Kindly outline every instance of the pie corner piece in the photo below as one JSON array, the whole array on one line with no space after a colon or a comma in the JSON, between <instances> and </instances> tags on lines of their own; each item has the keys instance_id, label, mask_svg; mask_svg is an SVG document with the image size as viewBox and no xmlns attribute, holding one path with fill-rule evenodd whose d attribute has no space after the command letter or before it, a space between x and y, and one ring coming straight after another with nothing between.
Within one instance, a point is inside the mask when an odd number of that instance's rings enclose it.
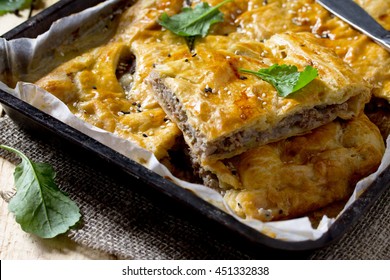
<instances>
[{"instance_id":1,"label":"pie corner piece","mask_svg":"<svg viewBox=\"0 0 390 280\"><path fill-rule=\"evenodd\" d=\"M156 98L165 111L181 130L194 156L201 161L217 160L232 157L254 147L308 132L337 118L349 119L358 115L370 98L370 87L360 78L339 58L330 50L320 45L315 37L307 33L296 34L276 34L264 43L243 39L239 41L232 35L221 40L211 34L197 43L192 53L171 54L172 58L161 65L157 64L148 78L153 88ZM274 87L256 76L242 73L239 69L250 69L255 71L275 64L295 65L301 71L309 65L318 69L319 76L308 85L287 97L280 97ZM221 47L215 47L219 42Z\"/></svg>"}]
</instances>

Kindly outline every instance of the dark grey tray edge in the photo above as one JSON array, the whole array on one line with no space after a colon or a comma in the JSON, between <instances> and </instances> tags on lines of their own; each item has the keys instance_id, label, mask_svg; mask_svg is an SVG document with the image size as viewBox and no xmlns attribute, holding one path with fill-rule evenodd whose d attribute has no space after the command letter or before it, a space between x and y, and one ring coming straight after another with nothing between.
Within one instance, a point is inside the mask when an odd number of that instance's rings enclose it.
<instances>
[{"instance_id":1,"label":"dark grey tray edge","mask_svg":"<svg viewBox=\"0 0 390 280\"><path fill-rule=\"evenodd\" d=\"M237 234L254 245L263 246L279 250L296 251L303 251L321 248L337 241L353 227L360 218L390 184L390 171L388 167L359 198L355 203L348 208L321 238L313 241L290 242L271 238L243 224L228 214L222 211L188 191L182 188L111 149L65 124L7 93L0 90L0 102L13 121L23 128L30 130L38 127L58 136L62 139L96 155L111 164L120 168L130 176L139 180L166 196L174 199L180 203L186 205L207 218L227 228L232 232ZM103 0L86 1L62 0L9 32L2 36L7 39L13 39L23 37L35 37L49 28L51 23L55 20L94 5ZM72 5L76 2L84 3L80 5ZM39 25L43 26L37 29Z\"/></svg>"}]
</instances>

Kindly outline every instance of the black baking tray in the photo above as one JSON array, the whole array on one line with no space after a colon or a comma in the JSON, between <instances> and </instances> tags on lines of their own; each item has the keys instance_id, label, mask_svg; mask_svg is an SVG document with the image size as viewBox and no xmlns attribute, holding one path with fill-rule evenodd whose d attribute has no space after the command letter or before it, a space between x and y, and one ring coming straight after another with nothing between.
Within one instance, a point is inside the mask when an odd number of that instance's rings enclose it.
<instances>
[{"instance_id":1,"label":"black baking tray","mask_svg":"<svg viewBox=\"0 0 390 280\"><path fill-rule=\"evenodd\" d=\"M390 171L388 167L357 200L346 210L320 239L307 241L293 242L274 239L263 234L243 224L230 215L222 211L188 191L102 144L21 100L5 92L0 90L0 102L11 119L21 127L37 135L52 135L44 139L56 139L55 141L61 148L68 147L67 151L80 151L110 167L108 170L115 170L122 173L130 179L134 180L147 187L159 196L173 200L190 211L195 213L212 224L216 225L219 230L229 230L229 232L254 248L265 248L269 250L288 252L308 252L328 245L338 240L352 228L368 209L390 185ZM103 0L80 1L76 0L62 0L2 36L7 40L25 37L33 38L46 31L55 20L103 2Z\"/></svg>"}]
</instances>

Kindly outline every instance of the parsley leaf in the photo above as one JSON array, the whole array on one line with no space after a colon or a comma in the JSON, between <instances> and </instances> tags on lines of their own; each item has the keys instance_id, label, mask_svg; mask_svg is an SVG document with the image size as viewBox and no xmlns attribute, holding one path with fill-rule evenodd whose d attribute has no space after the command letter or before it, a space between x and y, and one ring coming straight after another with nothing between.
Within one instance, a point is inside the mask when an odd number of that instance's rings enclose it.
<instances>
[{"instance_id":1,"label":"parsley leaf","mask_svg":"<svg viewBox=\"0 0 390 280\"><path fill-rule=\"evenodd\" d=\"M44 163L36 163L28 159L26 155L15 149L1 144L0 148L13 152L22 158L22 162L15 168L14 176L16 189L16 195L9 201L9 210L15 214L16 220L21 226L24 231L31 233L43 238L51 238L65 232L77 223L81 217L79 209L75 203L57 187L54 181L55 175L55 171L51 165Z\"/></svg>"},{"instance_id":2,"label":"parsley leaf","mask_svg":"<svg viewBox=\"0 0 390 280\"><path fill-rule=\"evenodd\" d=\"M292 65L281 65L275 64L270 67L263 69L259 69L258 72L250 70L244 69L240 69L241 72L253 74L257 76L267 82L271 84L275 87L277 91L279 96L283 97L287 97L291 93L295 92L304 87L308 84L318 76L318 70L308 65L302 72L299 72L296 66Z\"/></svg>"},{"instance_id":3,"label":"parsley leaf","mask_svg":"<svg viewBox=\"0 0 390 280\"><path fill-rule=\"evenodd\" d=\"M26 8L31 4L32 0L0 0L0 15L2 15L10 12L14 12L17 10L21 9Z\"/></svg>"},{"instance_id":4,"label":"parsley leaf","mask_svg":"<svg viewBox=\"0 0 390 280\"><path fill-rule=\"evenodd\" d=\"M225 4L233 0L226 0L213 7L212 7L206 2L199 3L193 10L191 7L186 7L182 9L181 13L171 16L166 13L162 14L158 22L162 26L176 34L180 36L187 37L200 36L205 37L207 34L212 24L219 22L223 22L224 15L219 10L220 7Z\"/></svg>"}]
</instances>

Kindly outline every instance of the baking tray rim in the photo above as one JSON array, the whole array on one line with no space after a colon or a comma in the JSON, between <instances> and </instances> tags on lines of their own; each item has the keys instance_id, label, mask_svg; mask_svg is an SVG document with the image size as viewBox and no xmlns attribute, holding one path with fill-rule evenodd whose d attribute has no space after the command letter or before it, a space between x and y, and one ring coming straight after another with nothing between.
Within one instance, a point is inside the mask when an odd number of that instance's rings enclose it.
<instances>
[{"instance_id":1,"label":"baking tray rim","mask_svg":"<svg viewBox=\"0 0 390 280\"><path fill-rule=\"evenodd\" d=\"M278 250L295 251L305 251L318 249L330 245L338 240L351 229L361 219L363 215L389 185L390 179L390 167L386 168L363 194L349 207L338 218L330 228L319 239L302 241L288 241L272 238L242 223L230 215L185 189L141 165L77 130L4 91L0 90L0 101L5 111L15 123L22 127L38 125L65 140L78 146L86 151L92 152L97 156L104 159L111 164L119 168L133 178L142 182L166 196L173 198L179 203L189 207L210 220L219 224L253 244ZM8 40L25 37L37 36L47 30L52 22L65 16L97 4L105 0L99 0L89 1L82 6L71 5L78 0L61 0L3 35L1 36ZM30 30L38 25L43 25L43 29L39 33ZM21 123L17 116L22 116L27 122Z\"/></svg>"}]
</instances>

